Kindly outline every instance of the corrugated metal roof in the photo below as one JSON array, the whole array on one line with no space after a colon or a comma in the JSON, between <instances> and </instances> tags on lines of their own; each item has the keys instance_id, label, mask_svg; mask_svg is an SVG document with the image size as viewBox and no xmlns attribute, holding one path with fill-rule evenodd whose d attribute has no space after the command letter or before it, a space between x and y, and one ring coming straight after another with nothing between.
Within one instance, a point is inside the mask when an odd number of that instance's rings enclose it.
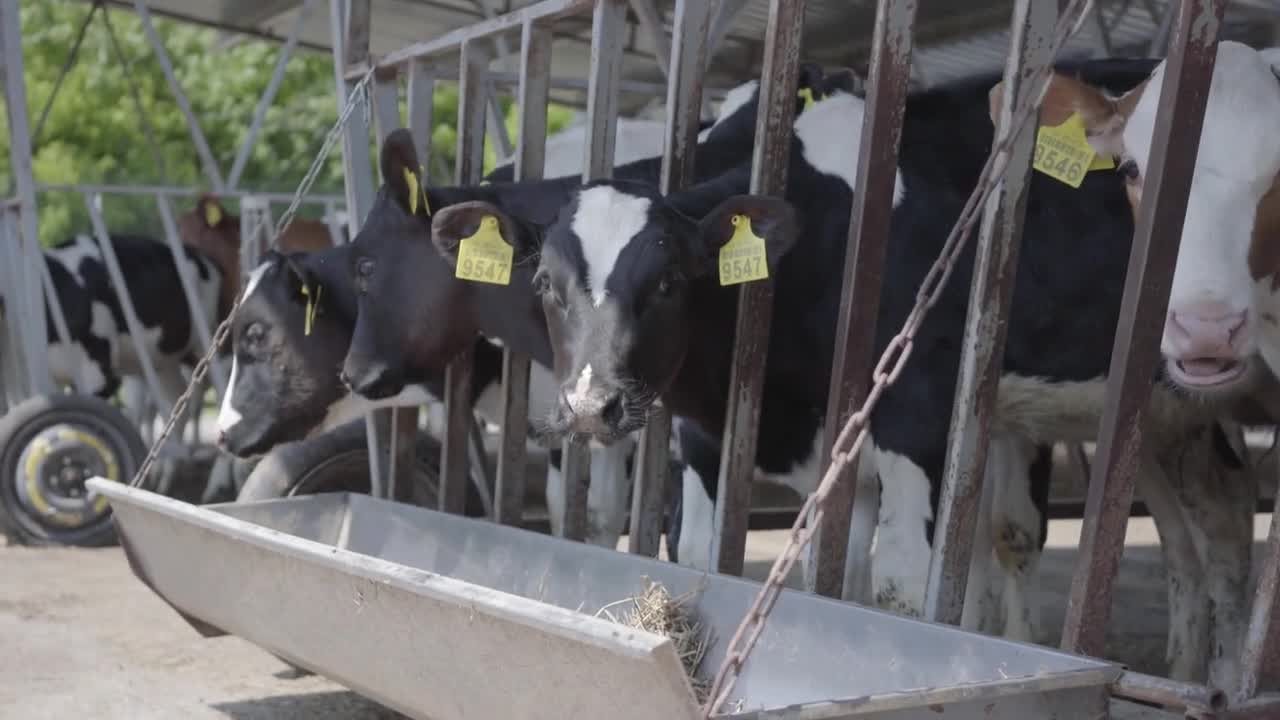
<instances>
[{"instance_id":1,"label":"corrugated metal roof","mask_svg":"<svg viewBox=\"0 0 1280 720\"><path fill-rule=\"evenodd\" d=\"M1013 0L919 0L914 76L917 83L932 84L1002 69L1008 44L1008 26ZM531 4L537 0L373 0L371 50L376 56L484 19L484 6L498 14ZM806 7L805 60L865 69L875 11L875 0L809 0ZM1068 55L1145 55L1164 18L1176 8L1175 0L1099 0L1095 5L1105 19L1105 34L1096 20L1088 21L1064 52ZM299 0L148 0L153 13L214 26L227 30L281 39L288 33L303 3ZM716 53L706 80L709 87L725 89L759 74L762 44L768 20L769 0L719 0L740 9ZM1235 0L1230 4L1224 36L1260 45L1280 45L1280 3L1275 0ZM557 24L552 72L554 76L581 81L586 77L590 44L589 17ZM624 60L624 79L662 83L662 75L653 58L653 45L632 14ZM312 0L312 9L302 32L302 44L313 49L326 50L330 47L329 2ZM653 91L623 93L623 110L630 112L658 98ZM668 30L675 0L653 0ZM576 102L581 91L558 91L555 97L561 101ZM125 8L132 8L131 0L108 0ZM515 71L515 57L504 68ZM518 49L518 39L512 38L511 49Z\"/></svg>"}]
</instances>

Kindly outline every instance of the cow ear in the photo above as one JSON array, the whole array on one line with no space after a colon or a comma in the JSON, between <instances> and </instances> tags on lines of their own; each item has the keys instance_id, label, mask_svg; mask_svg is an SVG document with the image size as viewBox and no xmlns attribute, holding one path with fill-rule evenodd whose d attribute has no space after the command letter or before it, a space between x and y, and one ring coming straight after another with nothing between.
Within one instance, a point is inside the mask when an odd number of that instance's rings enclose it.
<instances>
[{"instance_id":1,"label":"cow ear","mask_svg":"<svg viewBox=\"0 0 1280 720\"><path fill-rule=\"evenodd\" d=\"M748 230L755 236L763 239L768 267L772 271L782 257L794 246L799 228L797 213L791 204L779 198L757 195L738 195L723 201L699 222L699 235L701 239L700 264L694 271L698 274L714 270L721 248L737 234ZM749 227L740 227L744 218L750 221Z\"/></svg>"},{"instance_id":2,"label":"cow ear","mask_svg":"<svg viewBox=\"0 0 1280 720\"><path fill-rule=\"evenodd\" d=\"M809 109L814 103L823 99L824 95L823 69L819 65L812 63L802 63L798 71L797 90L797 114Z\"/></svg>"},{"instance_id":3,"label":"cow ear","mask_svg":"<svg viewBox=\"0 0 1280 720\"><path fill-rule=\"evenodd\" d=\"M383 144L380 161L383 180L392 197L406 213L430 217L431 213L427 198L422 171L410 132L404 128L398 128L389 134Z\"/></svg>"},{"instance_id":4,"label":"cow ear","mask_svg":"<svg viewBox=\"0 0 1280 720\"><path fill-rule=\"evenodd\" d=\"M475 235L486 217L496 218L501 239L514 248L513 262L518 264L536 252L535 244L522 224L495 205L484 201L467 201L446 206L435 213L432 219L432 239L439 253L452 265L456 264L459 244L463 239Z\"/></svg>"},{"instance_id":5,"label":"cow ear","mask_svg":"<svg viewBox=\"0 0 1280 720\"><path fill-rule=\"evenodd\" d=\"M1132 90L1117 98L1111 97L1102 89L1056 71L1051 77L1038 122L1041 127L1055 127L1064 123L1074 114L1079 113L1085 126L1087 140L1098 154L1112 157L1123 155L1123 128L1148 82L1149 78ZM989 112L993 122L997 123L1005 89L1002 81L994 86L989 93Z\"/></svg>"}]
</instances>

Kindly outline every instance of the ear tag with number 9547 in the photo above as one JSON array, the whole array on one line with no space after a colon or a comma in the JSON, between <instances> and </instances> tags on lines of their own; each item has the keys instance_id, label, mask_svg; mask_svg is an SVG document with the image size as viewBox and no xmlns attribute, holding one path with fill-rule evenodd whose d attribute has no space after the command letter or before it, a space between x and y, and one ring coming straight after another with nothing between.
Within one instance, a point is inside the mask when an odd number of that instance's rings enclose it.
<instances>
[{"instance_id":1,"label":"ear tag with number 9547","mask_svg":"<svg viewBox=\"0 0 1280 720\"><path fill-rule=\"evenodd\" d=\"M455 276L460 279L508 286L513 263L513 247L502 238L497 217L487 214L481 219L480 226L474 234L461 240L459 246Z\"/></svg>"},{"instance_id":2,"label":"ear tag with number 9547","mask_svg":"<svg viewBox=\"0 0 1280 720\"><path fill-rule=\"evenodd\" d=\"M719 254L719 273L720 285L725 286L744 283L768 278L765 241L753 232L750 217L744 214L733 215L731 221L735 228L732 238L721 247Z\"/></svg>"}]
</instances>

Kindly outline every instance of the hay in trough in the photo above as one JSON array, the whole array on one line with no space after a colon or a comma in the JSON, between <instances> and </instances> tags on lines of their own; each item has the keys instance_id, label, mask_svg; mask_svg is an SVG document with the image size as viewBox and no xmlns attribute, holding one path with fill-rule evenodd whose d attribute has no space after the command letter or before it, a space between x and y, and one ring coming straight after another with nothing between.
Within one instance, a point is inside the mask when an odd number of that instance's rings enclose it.
<instances>
[{"instance_id":1,"label":"hay in trough","mask_svg":"<svg viewBox=\"0 0 1280 720\"><path fill-rule=\"evenodd\" d=\"M694 595L693 591L674 598L662 584L650 581L646 576L643 590L639 595L616 602L602 608L597 614L619 624L659 635L670 639L683 666L698 703L704 703L711 683L698 677L698 671L711 642L710 632L695 617L688 603ZM610 609L630 602L631 607L619 617L615 616Z\"/></svg>"}]
</instances>

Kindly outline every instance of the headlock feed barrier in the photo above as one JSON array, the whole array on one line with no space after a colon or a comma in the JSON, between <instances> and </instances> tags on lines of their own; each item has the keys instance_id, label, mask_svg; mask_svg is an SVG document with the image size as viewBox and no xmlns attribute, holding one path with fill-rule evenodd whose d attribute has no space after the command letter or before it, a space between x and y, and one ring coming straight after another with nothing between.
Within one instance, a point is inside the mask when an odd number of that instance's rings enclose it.
<instances>
[{"instance_id":1,"label":"headlock feed barrier","mask_svg":"<svg viewBox=\"0 0 1280 720\"><path fill-rule=\"evenodd\" d=\"M110 497L136 574L200 625L238 634L418 718L489 717L519 709L526 717L707 717L717 712L746 717L1099 717L1109 692L1183 707L1202 716L1268 717L1280 712L1276 697L1258 695L1280 575L1280 524L1275 523L1242 659L1242 682L1224 711L1222 692L1125 673L1105 664L780 589L787 570L811 541L816 562L811 587L823 595L839 595L846 581L846 547L854 484L846 471L855 465L868 414L911 350L911 338L984 210L926 602L927 619L953 625L960 622L1018 242L1035 136L1022 130L1043 99L1050 62L1091 4L1016 1L995 145L977 187L918 297L916 311L880 360L870 357L908 80L916 2L879 0L848 248L821 485L802 510L786 548L763 586L729 577L742 571L771 300L770 280L746 283L741 292L717 507L714 576L639 557L656 554L669 421L659 406L645 430L632 513L631 556L365 497L331 496L199 509L95 479L92 489ZM1182 0L1174 18L1146 190L1142 197L1086 512L1082 546L1063 639L1067 651L1100 656L1134 479L1157 352L1225 4L1224 0ZM398 125L396 75L408 71L411 127L424 149L433 67L459 52L458 183L479 181L488 39L519 32L521 124L516 177L537 178L543 155L552 25L564 16L593 13L584 179L610 174L625 3L615 0L545 0L375 59L368 58L369 0L331 0L336 56L342 65L348 204L353 231L373 203L365 119L350 110L371 79L380 137ZM711 698L699 711L663 639L601 625L591 614L645 577L699 592L698 609L719 632L708 662L719 663ZM805 2L770 0L751 191L781 196L785 183ZM677 0L671 53L662 190L668 193L690 177L709 3ZM519 520L529 359L506 354L497 518L506 525ZM466 474L470 356L449 366L441 510L460 512ZM565 451L569 540L583 536L586 478L580 443ZM193 555L236 577L199 581L189 571Z\"/></svg>"}]
</instances>

